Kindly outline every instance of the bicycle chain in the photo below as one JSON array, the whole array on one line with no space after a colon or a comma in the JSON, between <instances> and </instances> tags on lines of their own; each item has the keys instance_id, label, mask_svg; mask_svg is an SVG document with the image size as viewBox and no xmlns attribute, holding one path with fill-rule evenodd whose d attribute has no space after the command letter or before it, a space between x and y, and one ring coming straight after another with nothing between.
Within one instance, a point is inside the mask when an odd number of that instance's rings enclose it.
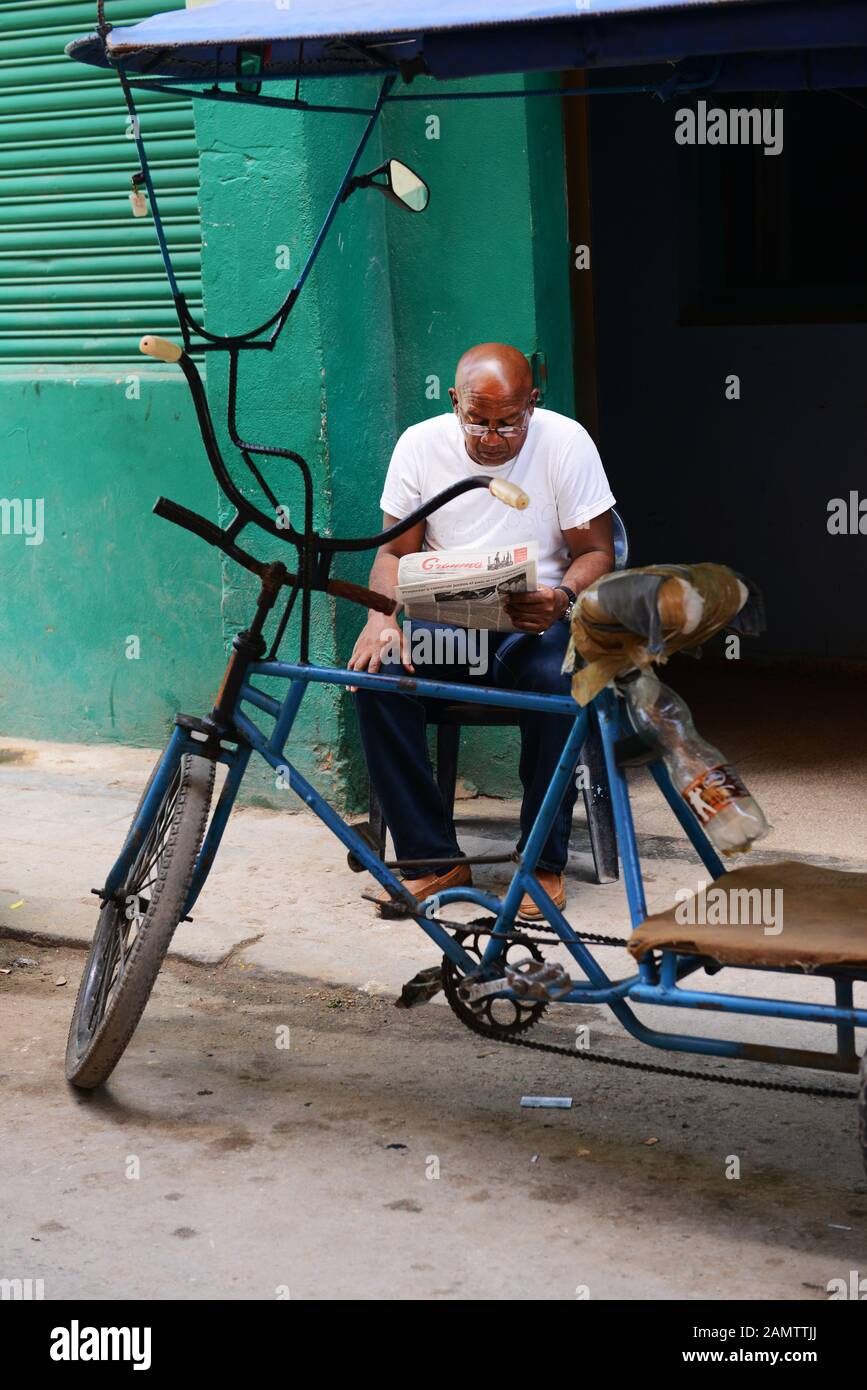
<instances>
[{"instance_id":1,"label":"bicycle chain","mask_svg":"<svg viewBox=\"0 0 867 1390\"><path fill-rule=\"evenodd\" d=\"M553 928L546 928L543 924L539 924L538 930L547 931L551 934L541 937L531 936L520 930L510 933L496 933L501 939L513 942L531 942L541 945L567 944L555 933ZM577 931L572 927L573 935L583 943L624 948L629 944L626 939L607 936L601 934ZM494 918L481 918L465 924L465 928L471 928L478 935L494 935L494 928L484 926L488 922L495 922Z\"/></svg>"},{"instance_id":2,"label":"bicycle chain","mask_svg":"<svg viewBox=\"0 0 867 1390\"><path fill-rule=\"evenodd\" d=\"M751 1078L731 1077L712 1072L693 1070L590 1053L551 1043L535 1042L520 1036L501 1034L461 1019L470 1030L490 1040L549 1054L565 1056L574 1060L607 1065L624 1069L746 1088L797 1094L827 1099L850 1100L858 1099L858 1091L824 1087L802 1086L791 1083L765 1081ZM576 931L575 935L582 941L611 946L626 946L627 942L623 939ZM463 929L491 935L493 929L485 926L496 919L481 918L466 924ZM530 938L521 933L506 934L506 939L521 941L539 940L540 944L556 944L551 938Z\"/></svg>"}]
</instances>

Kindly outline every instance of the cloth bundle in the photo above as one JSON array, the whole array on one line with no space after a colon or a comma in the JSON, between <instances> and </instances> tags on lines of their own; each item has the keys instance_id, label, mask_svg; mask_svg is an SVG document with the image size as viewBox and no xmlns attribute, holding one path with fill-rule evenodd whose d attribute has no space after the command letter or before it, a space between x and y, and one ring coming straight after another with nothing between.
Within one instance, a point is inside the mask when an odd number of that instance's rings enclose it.
<instances>
[{"instance_id":1,"label":"cloth bundle","mask_svg":"<svg viewBox=\"0 0 867 1390\"><path fill-rule=\"evenodd\" d=\"M753 636L765 629L762 599L757 587L727 567L712 562L687 565L660 565L609 573L579 594L571 619L571 639L563 669L574 670L571 693L581 706L587 705L610 681L635 669L643 669L655 662L663 664L674 651L695 649L721 629L726 628Z\"/></svg>"}]
</instances>

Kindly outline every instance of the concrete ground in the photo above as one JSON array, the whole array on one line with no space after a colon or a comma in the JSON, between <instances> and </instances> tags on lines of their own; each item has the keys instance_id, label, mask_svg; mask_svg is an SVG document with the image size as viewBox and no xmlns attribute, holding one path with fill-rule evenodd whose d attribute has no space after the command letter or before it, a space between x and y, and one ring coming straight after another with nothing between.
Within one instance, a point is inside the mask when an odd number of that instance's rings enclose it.
<instances>
[{"instance_id":1,"label":"concrete ground","mask_svg":"<svg viewBox=\"0 0 867 1390\"><path fill-rule=\"evenodd\" d=\"M415 926L378 922L359 894L369 881L348 871L342 849L310 814L237 811L193 922L182 926L144 1019L107 1088L86 1099L68 1091L62 1076L64 1037L96 910L91 895L119 846L154 755L147 750L49 745L2 737L0 748L0 971L5 1173L0 1278L44 1278L46 1297L336 1298L573 1298L586 1287L591 1298L825 1298L828 1280L867 1270L867 1196L850 1103L713 1086L499 1047L465 1031L441 999L407 1014L391 1007L402 982L438 957ZM690 698L700 729L734 760L775 827L759 852L853 870L867 868L862 677L704 672L679 663L670 680ZM633 777L634 803L651 910L668 905L677 887L697 886L700 867L644 771ZM765 1079L834 1084L829 1076L688 1059L639 1047L604 1010L559 1008L533 1034L570 1045L577 1023L589 1025L593 1052ZM591 884L584 818L577 813L570 866L570 921L583 929L626 934L623 886ZM466 851L512 847L517 804L477 798L459 805L461 837ZM703 1011L677 1023L684 1030L828 1047L823 1031L763 1020L740 1024ZM741 971L726 973L726 988L827 999L822 982L777 980ZM571 1095L571 1110L522 1110L522 1094ZM611 973L624 973L624 953L607 947L599 956ZM480 871L481 884L502 884L502 869ZM662 1010L643 1010L648 1022L672 1027Z\"/></svg>"}]
</instances>

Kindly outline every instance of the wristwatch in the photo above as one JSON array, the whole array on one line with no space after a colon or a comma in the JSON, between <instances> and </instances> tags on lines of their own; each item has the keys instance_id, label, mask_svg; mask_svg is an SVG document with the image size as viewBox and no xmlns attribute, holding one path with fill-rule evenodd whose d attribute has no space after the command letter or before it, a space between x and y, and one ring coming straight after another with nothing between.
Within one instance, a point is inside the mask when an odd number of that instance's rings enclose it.
<instances>
[{"instance_id":1,"label":"wristwatch","mask_svg":"<svg viewBox=\"0 0 867 1390\"><path fill-rule=\"evenodd\" d=\"M567 598L567 606L561 618L567 621L571 619L577 597L576 593L566 585L559 585L555 587L563 592Z\"/></svg>"}]
</instances>

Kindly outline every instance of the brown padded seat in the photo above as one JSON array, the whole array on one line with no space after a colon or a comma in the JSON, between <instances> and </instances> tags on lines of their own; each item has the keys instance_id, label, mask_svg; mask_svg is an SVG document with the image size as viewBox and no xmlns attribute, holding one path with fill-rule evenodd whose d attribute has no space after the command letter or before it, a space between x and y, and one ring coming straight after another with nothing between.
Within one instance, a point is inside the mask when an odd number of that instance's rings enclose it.
<instances>
[{"instance_id":1,"label":"brown padded seat","mask_svg":"<svg viewBox=\"0 0 867 1390\"><path fill-rule=\"evenodd\" d=\"M721 964L798 967L807 970L830 966L867 967L867 873L843 872L785 860L777 864L738 868L707 885L709 915L716 888L726 889L727 916L749 917L752 922L724 925L678 923L674 913L684 914L681 904L647 918L633 934L628 949L638 959L653 949L671 948L681 953L708 956ZM730 896L733 890L781 891L783 897L764 899L767 904L781 903L782 931L767 935L759 917L758 899L753 895L751 912L746 910L743 894L736 900Z\"/></svg>"}]
</instances>

